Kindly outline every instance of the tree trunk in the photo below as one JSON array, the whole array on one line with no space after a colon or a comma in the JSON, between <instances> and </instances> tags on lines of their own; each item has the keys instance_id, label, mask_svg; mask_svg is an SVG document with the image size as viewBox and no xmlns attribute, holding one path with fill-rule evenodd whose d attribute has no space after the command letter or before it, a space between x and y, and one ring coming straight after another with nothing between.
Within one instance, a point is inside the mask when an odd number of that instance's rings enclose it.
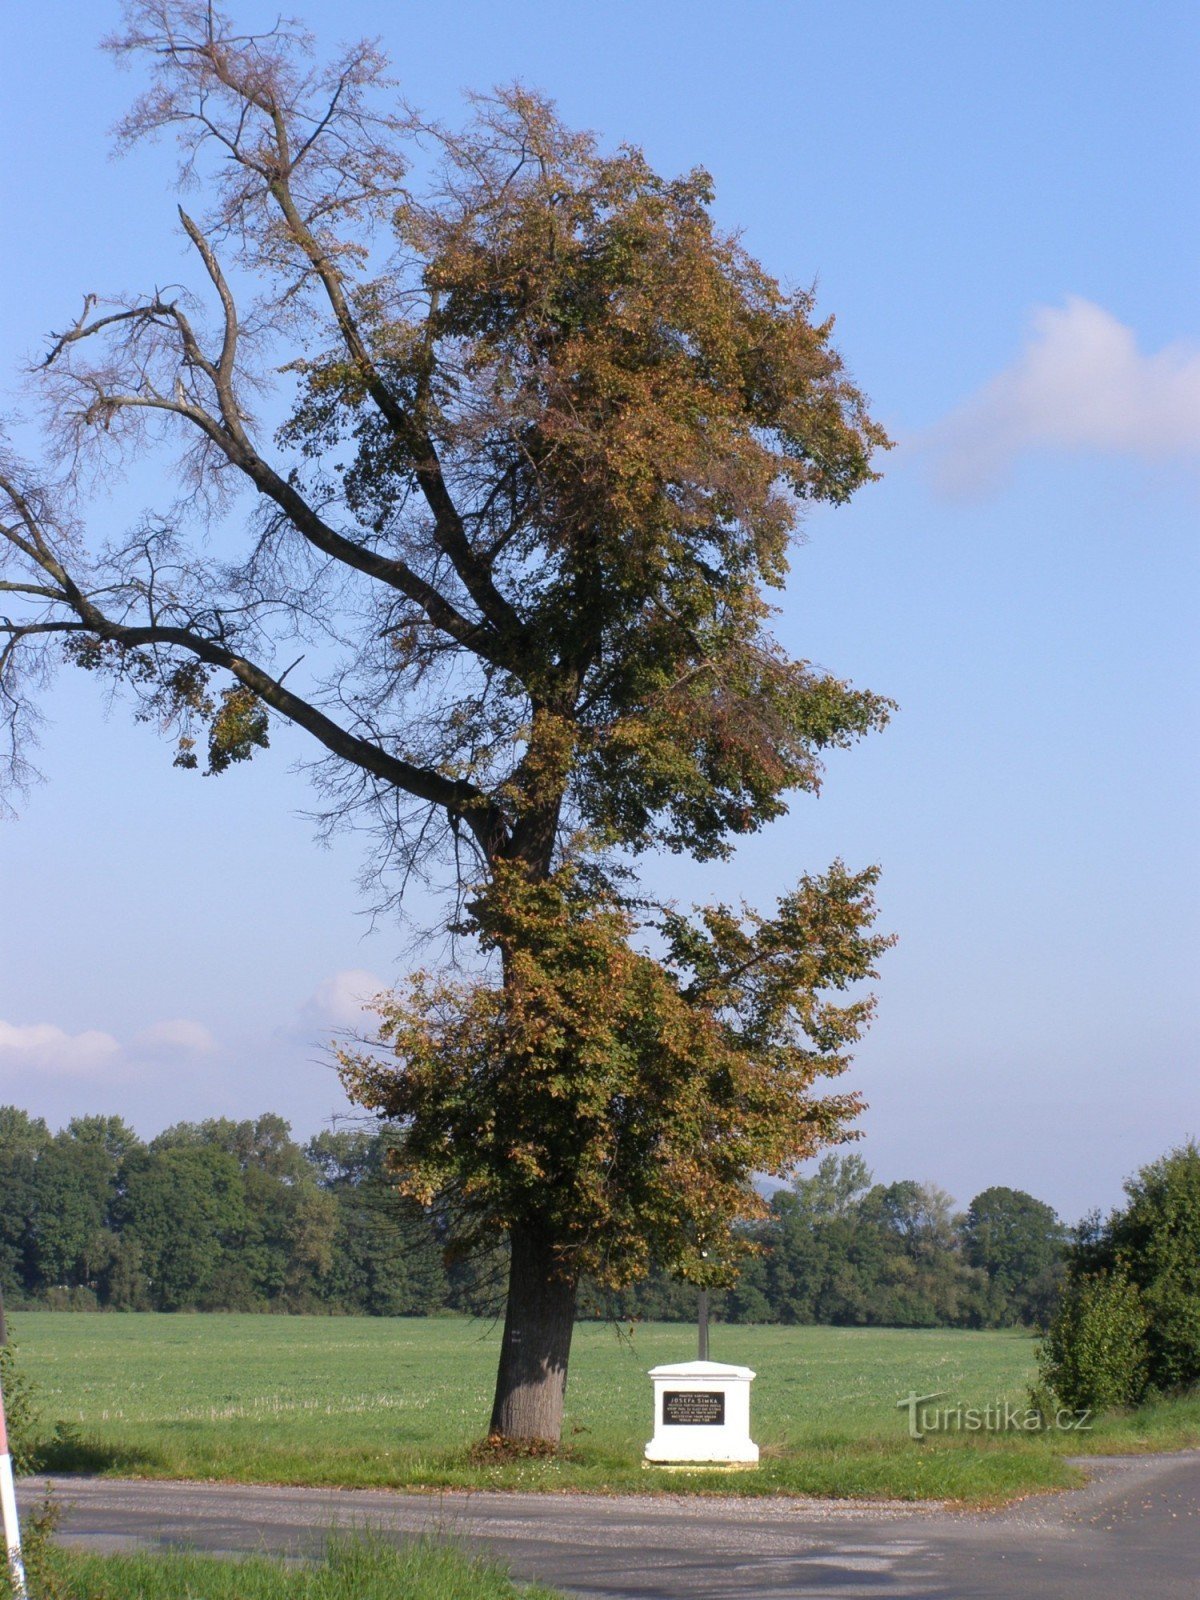
<instances>
[{"instance_id":1,"label":"tree trunk","mask_svg":"<svg viewBox=\"0 0 1200 1600\"><path fill-rule=\"evenodd\" d=\"M534 1229L513 1227L510 1234L511 1250L509 1290L490 1432L506 1439L558 1442L561 1434L563 1407L577 1290L575 1278L558 1276L551 1243Z\"/></svg>"}]
</instances>

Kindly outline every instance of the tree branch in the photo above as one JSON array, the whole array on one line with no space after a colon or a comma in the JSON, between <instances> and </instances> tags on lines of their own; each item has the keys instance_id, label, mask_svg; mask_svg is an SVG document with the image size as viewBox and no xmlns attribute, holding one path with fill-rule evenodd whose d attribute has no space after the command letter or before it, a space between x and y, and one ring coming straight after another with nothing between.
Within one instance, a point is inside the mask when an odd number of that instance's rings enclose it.
<instances>
[{"instance_id":1,"label":"tree branch","mask_svg":"<svg viewBox=\"0 0 1200 1600\"><path fill-rule=\"evenodd\" d=\"M486 562L475 553L466 534L462 518L447 487L436 446L426 430L407 412L384 380L372 358L346 297L341 273L298 210L287 177L294 164L289 157L286 121L277 107L272 107L271 115L284 175L273 178L268 186L295 241L320 279L348 354L363 377L366 389L386 422L408 452L415 477L434 518L434 537L484 616L498 628L516 640L525 633L524 623L516 610L495 586Z\"/></svg>"},{"instance_id":2,"label":"tree branch","mask_svg":"<svg viewBox=\"0 0 1200 1600\"><path fill-rule=\"evenodd\" d=\"M0 631L14 642L28 635L87 633L129 649L160 645L183 649L208 665L227 671L273 710L314 736L331 753L388 784L465 820L485 852L493 852L504 829L503 818L485 794L468 781L452 779L388 753L379 745L350 732L239 652L186 628L162 625L122 624L109 620L76 589L77 618L17 624L0 620Z\"/></svg>"},{"instance_id":3,"label":"tree branch","mask_svg":"<svg viewBox=\"0 0 1200 1600\"><path fill-rule=\"evenodd\" d=\"M77 382L89 384L95 392L83 415L90 422L121 409L146 409L177 415L194 425L267 498L277 505L294 527L310 544L346 565L397 590L418 605L435 626L491 665L519 674L522 658L519 640L464 615L443 593L399 558L385 556L344 536L322 519L290 481L274 470L255 448L245 430L233 387L231 366L235 344L235 316L227 285L207 241L185 221L185 225L227 309L222 359L214 364L202 352L187 318L176 304L155 299L140 307L87 322L82 316L72 329L57 338L44 366L54 362L67 347L116 324L155 319L170 322L176 329L185 361L205 373L216 391L219 417L185 395L179 384L170 398L147 385L148 393L112 393L95 377L73 375Z\"/></svg>"}]
</instances>

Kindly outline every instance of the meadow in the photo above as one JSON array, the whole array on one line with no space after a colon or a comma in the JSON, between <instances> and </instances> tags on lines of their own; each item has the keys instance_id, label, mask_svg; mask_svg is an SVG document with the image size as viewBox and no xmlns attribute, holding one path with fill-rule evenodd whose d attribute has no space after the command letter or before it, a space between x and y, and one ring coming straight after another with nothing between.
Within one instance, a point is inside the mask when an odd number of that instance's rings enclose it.
<instances>
[{"instance_id":1,"label":"meadow","mask_svg":"<svg viewBox=\"0 0 1200 1600\"><path fill-rule=\"evenodd\" d=\"M36 1388L48 1469L259 1482L355 1486L704 1491L938 1498L984 1502L1079 1481L1066 1454L1200 1445L1200 1399L1172 1402L1101 1421L1088 1433L929 1434L921 1444L909 1439L899 1400L910 1392L944 1394L943 1406L1025 1405L1035 1371L1035 1342L1024 1333L722 1325L713 1330L712 1358L754 1367L752 1430L764 1457L757 1473L681 1473L642 1467L642 1449L651 1432L649 1367L694 1354L694 1334L686 1325L644 1324L624 1333L607 1324L580 1324L575 1335L562 1450L556 1457L497 1460L479 1445L488 1417L499 1342L499 1325L458 1317L400 1319L234 1315L22 1313L12 1318L21 1369Z\"/></svg>"}]
</instances>

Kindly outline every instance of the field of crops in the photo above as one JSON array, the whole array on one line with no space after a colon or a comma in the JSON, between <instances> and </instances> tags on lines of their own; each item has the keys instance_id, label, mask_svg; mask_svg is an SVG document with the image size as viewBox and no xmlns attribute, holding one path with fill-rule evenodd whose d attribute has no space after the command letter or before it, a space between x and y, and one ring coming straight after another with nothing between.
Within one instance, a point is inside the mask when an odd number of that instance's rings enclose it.
<instances>
[{"instance_id":1,"label":"field of crops","mask_svg":"<svg viewBox=\"0 0 1200 1600\"><path fill-rule=\"evenodd\" d=\"M497 1326L461 1318L375 1319L233 1315L69 1314L17 1314L12 1320L21 1368L36 1387L46 1436L59 1432L47 1463L127 1473L363 1486L460 1485L557 1488L657 1488L986 1498L1071 1481L1063 1452L1104 1443L1118 1448L1158 1441L1200 1443L1200 1406L1133 1427L1129 1418L1108 1424L1087 1439L960 1436L911 1441L897 1400L911 1391L942 1394L963 1407L1024 1401L1034 1370L1034 1343L1021 1333L757 1327L714 1328L712 1357L754 1367L753 1432L764 1453L759 1473L682 1477L641 1468L641 1452L651 1430L649 1367L694 1354L692 1330L674 1325L642 1325L629 1337L602 1323L579 1326L573 1351L563 1452L558 1459L496 1463L471 1452L486 1426L499 1342Z\"/></svg>"}]
</instances>

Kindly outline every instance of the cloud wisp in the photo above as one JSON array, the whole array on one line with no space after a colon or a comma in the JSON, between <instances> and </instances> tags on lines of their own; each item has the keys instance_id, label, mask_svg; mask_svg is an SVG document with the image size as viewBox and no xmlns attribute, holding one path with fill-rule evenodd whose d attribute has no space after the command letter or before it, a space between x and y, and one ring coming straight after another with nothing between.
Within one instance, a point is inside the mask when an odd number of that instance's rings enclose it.
<instances>
[{"instance_id":1,"label":"cloud wisp","mask_svg":"<svg viewBox=\"0 0 1200 1600\"><path fill-rule=\"evenodd\" d=\"M176 1064L212 1053L216 1044L207 1028L191 1019L172 1019L149 1026L125 1045L109 1032L93 1029L71 1033L54 1023L14 1024L0 1019L0 1084L7 1092L21 1087L32 1077L85 1081L100 1085L127 1082L147 1068Z\"/></svg>"},{"instance_id":2,"label":"cloud wisp","mask_svg":"<svg viewBox=\"0 0 1200 1600\"><path fill-rule=\"evenodd\" d=\"M975 498L1000 488L1017 461L1032 452L1097 452L1152 462L1200 462L1200 347L1179 340L1151 354L1140 351L1134 331L1097 304L1072 295L1062 307L1040 307L1033 314L1030 337L1016 360L926 434L923 444L937 491L949 498Z\"/></svg>"},{"instance_id":3,"label":"cloud wisp","mask_svg":"<svg viewBox=\"0 0 1200 1600\"><path fill-rule=\"evenodd\" d=\"M342 969L323 981L297 1009L290 1023L274 1030L274 1038L312 1045L325 1044L332 1035L373 1035L378 1020L371 1009L371 1001L390 986L368 969Z\"/></svg>"},{"instance_id":4,"label":"cloud wisp","mask_svg":"<svg viewBox=\"0 0 1200 1600\"><path fill-rule=\"evenodd\" d=\"M50 1073L66 1077L108 1077L121 1060L122 1052L116 1037L99 1030L86 1030L74 1035L51 1023L19 1025L0 1020L0 1081L17 1081L26 1072Z\"/></svg>"}]
</instances>

